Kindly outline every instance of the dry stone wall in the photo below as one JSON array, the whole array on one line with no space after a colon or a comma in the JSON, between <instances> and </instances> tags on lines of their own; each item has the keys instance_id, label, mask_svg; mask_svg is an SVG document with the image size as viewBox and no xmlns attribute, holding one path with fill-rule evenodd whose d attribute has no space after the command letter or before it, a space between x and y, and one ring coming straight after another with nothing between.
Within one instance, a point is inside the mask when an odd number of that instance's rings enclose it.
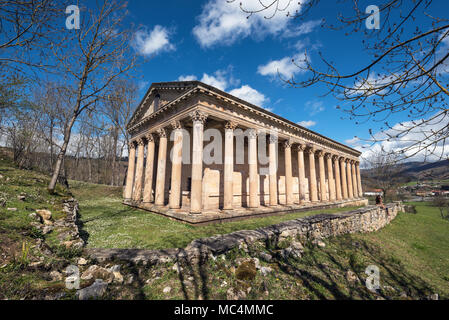
<instances>
[{"instance_id":1,"label":"dry stone wall","mask_svg":"<svg viewBox=\"0 0 449 320\"><path fill-rule=\"evenodd\" d=\"M222 254L243 244L247 245L259 241L278 241L290 238L298 238L306 240L313 240L326 238L339 235L359 232L363 233L377 231L392 221L404 209L401 202L386 205L384 209L377 206L369 206L355 210L336 214L320 214L288 221L255 230L244 230L222 235L194 240L184 249L151 250L135 249L86 249L91 258L99 262L114 261L120 261L137 264L149 265L187 259L188 260L196 260L213 255Z\"/></svg>"}]
</instances>

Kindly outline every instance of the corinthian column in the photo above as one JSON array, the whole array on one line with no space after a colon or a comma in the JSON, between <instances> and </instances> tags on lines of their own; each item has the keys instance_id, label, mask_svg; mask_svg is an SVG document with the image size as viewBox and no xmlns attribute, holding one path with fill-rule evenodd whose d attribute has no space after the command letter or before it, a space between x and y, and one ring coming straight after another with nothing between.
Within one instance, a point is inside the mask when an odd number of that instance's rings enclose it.
<instances>
[{"instance_id":1,"label":"corinthian column","mask_svg":"<svg viewBox=\"0 0 449 320\"><path fill-rule=\"evenodd\" d=\"M171 187L169 201L169 207L172 209L179 209L181 206L181 185L182 163L182 153L183 137L183 133L182 126L180 121L173 121L171 125L172 125L174 132L174 140L172 156L172 166L171 183Z\"/></svg>"},{"instance_id":2,"label":"corinthian column","mask_svg":"<svg viewBox=\"0 0 449 320\"><path fill-rule=\"evenodd\" d=\"M166 165L167 143L166 129L159 129L157 132L159 136L159 144L158 161L156 181L155 196L155 204L161 206L165 204L165 183Z\"/></svg>"},{"instance_id":3,"label":"corinthian column","mask_svg":"<svg viewBox=\"0 0 449 320\"><path fill-rule=\"evenodd\" d=\"M348 190L346 178L346 168L345 166L346 162L344 158L343 157L339 159L340 163L341 172L341 176L343 195L343 199L348 199Z\"/></svg>"},{"instance_id":4,"label":"corinthian column","mask_svg":"<svg viewBox=\"0 0 449 320\"><path fill-rule=\"evenodd\" d=\"M288 140L284 141L284 148L285 170L285 187L286 201L286 205L292 205L294 201L293 200L293 193L292 172L291 150L291 145L293 144L289 141Z\"/></svg>"},{"instance_id":5,"label":"corinthian column","mask_svg":"<svg viewBox=\"0 0 449 320\"><path fill-rule=\"evenodd\" d=\"M353 184L353 188L354 198L358 198L359 197L358 192L358 185L356 176L355 165L355 161L351 161L352 178Z\"/></svg>"},{"instance_id":6,"label":"corinthian column","mask_svg":"<svg viewBox=\"0 0 449 320\"><path fill-rule=\"evenodd\" d=\"M131 141L128 146L129 150L129 154L128 159L129 157L128 165L127 176L124 195L125 200L130 200L132 197L133 186L134 182L135 166L135 157L136 151L135 142Z\"/></svg>"},{"instance_id":7,"label":"corinthian column","mask_svg":"<svg viewBox=\"0 0 449 320\"><path fill-rule=\"evenodd\" d=\"M338 200L342 200L342 189L340 175L339 157L337 156L333 156L333 160L335 171L335 179L336 195L336 199Z\"/></svg>"},{"instance_id":8,"label":"corinthian column","mask_svg":"<svg viewBox=\"0 0 449 320\"><path fill-rule=\"evenodd\" d=\"M319 169L320 189L320 200L321 202L325 202L327 200L326 193L325 173L324 160L324 153L323 151L319 151L318 153L319 163Z\"/></svg>"},{"instance_id":9,"label":"corinthian column","mask_svg":"<svg viewBox=\"0 0 449 320\"><path fill-rule=\"evenodd\" d=\"M152 186L153 181L154 159L154 155L155 147L154 138L152 134L148 134L146 135L147 145L147 155L145 171L145 178L144 187L143 202L145 203L149 203L153 200L152 197L152 191L153 193Z\"/></svg>"},{"instance_id":10,"label":"corinthian column","mask_svg":"<svg viewBox=\"0 0 449 320\"><path fill-rule=\"evenodd\" d=\"M257 161L258 163L257 152L257 131L254 129L250 129L249 134L249 141L248 145L249 153L248 159L249 165L249 208L255 208L259 207L260 203L258 196L258 181L257 172L258 168Z\"/></svg>"},{"instance_id":11,"label":"corinthian column","mask_svg":"<svg viewBox=\"0 0 449 320\"><path fill-rule=\"evenodd\" d=\"M318 201L317 182L316 178L315 159L315 151L313 147L307 148L307 152L309 156L309 185L310 191L309 189L310 197L310 201L312 202L316 202Z\"/></svg>"},{"instance_id":12,"label":"corinthian column","mask_svg":"<svg viewBox=\"0 0 449 320\"><path fill-rule=\"evenodd\" d=\"M335 183L333 175L333 168L332 159L332 155L328 153L327 155L326 153L327 169L328 175L329 195L329 199L330 201L334 201L336 200Z\"/></svg>"},{"instance_id":13,"label":"corinthian column","mask_svg":"<svg viewBox=\"0 0 449 320\"><path fill-rule=\"evenodd\" d=\"M270 206L274 206L278 205L277 184L277 168L276 155L278 138L276 135L270 134L269 139L269 192Z\"/></svg>"},{"instance_id":14,"label":"corinthian column","mask_svg":"<svg viewBox=\"0 0 449 320\"><path fill-rule=\"evenodd\" d=\"M361 181L361 177L360 173L359 162L356 162L356 171L357 177L358 191L359 197L363 197L363 193Z\"/></svg>"},{"instance_id":15,"label":"corinthian column","mask_svg":"<svg viewBox=\"0 0 449 320\"><path fill-rule=\"evenodd\" d=\"M236 127L236 124L232 122L226 122L225 127L225 149L224 172L224 204L223 209L228 210L233 209L233 183L234 161L234 148L233 144L234 136L234 131Z\"/></svg>"},{"instance_id":16,"label":"corinthian column","mask_svg":"<svg viewBox=\"0 0 449 320\"><path fill-rule=\"evenodd\" d=\"M133 200L136 201L141 201L142 193L143 177L144 155L144 140L141 138L137 140L138 147L137 148L137 160L135 178L134 183Z\"/></svg>"},{"instance_id":17,"label":"corinthian column","mask_svg":"<svg viewBox=\"0 0 449 320\"><path fill-rule=\"evenodd\" d=\"M305 187L305 176L304 159L304 155L305 145L300 144L297 148L298 152L298 160L299 190L299 203L301 203L306 200L305 197L306 192Z\"/></svg>"},{"instance_id":18,"label":"corinthian column","mask_svg":"<svg viewBox=\"0 0 449 320\"><path fill-rule=\"evenodd\" d=\"M207 119L207 115L200 111L196 110L190 114L193 124L193 138L192 157L192 161L191 204L191 213L198 214L202 212L202 191L203 169L203 137L204 125Z\"/></svg>"},{"instance_id":19,"label":"corinthian column","mask_svg":"<svg viewBox=\"0 0 449 320\"><path fill-rule=\"evenodd\" d=\"M352 160L347 159L346 162L346 167L347 181L348 195L349 199L353 199L354 197L353 192L352 177L351 170L351 166L350 161Z\"/></svg>"}]
</instances>

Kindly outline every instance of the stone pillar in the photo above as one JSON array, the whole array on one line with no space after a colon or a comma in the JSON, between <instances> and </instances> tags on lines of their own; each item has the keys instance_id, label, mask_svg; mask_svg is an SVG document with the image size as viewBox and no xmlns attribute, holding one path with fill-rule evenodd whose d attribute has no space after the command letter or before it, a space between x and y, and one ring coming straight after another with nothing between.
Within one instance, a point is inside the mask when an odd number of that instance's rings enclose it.
<instances>
[{"instance_id":1,"label":"stone pillar","mask_svg":"<svg viewBox=\"0 0 449 320\"><path fill-rule=\"evenodd\" d=\"M346 178L346 168L345 166L346 162L344 158L342 158L344 157L340 158L341 177L341 184L343 192L343 199L348 199L348 190Z\"/></svg>"},{"instance_id":2,"label":"stone pillar","mask_svg":"<svg viewBox=\"0 0 449 320\"><path fill-rule=\"evenodd\" d=\"M298 152L298 172L299 178L298 176L299 184L299 201L300 205L303 201L307 200L305 198L306 193L305 190L305 172L304 159L304 155L305 145L300 144L297 148Z\"/></svg>"},{"instance_id":3,"label":"stone pillar","mask_svg":"<svg viewBox=\"0 0 449 320\"><path fill-rule=\"evenodd\" d=\"M144 166L144 147L145 147L143 138L139 138L137 141L137 160L135 178L134 182L133 199L135 201L141 201L142 199L143 174Z\"/></svg>"},{"instance_id":4,"label":"stone pillar","mask_svg":"<svg viewBox=\"0 0 449 320\"><path fill-rule=\"evenodd\" d=\"M284 148L285 170L285 187L286 205L291 205L294 203L293 198L293 184L292 171L291 150L291 145L292 145L291 141L287 140L285 141L284 142Z\"/></svg>"},{"instance_id":5,"label":"stone pillar","mask_svg":"<svg viewBox=\"0 0 449 320\"><path fill-rule=\"evenodd\" d=\"M333 175L333 168L332 159L332 155L328 153L327 155L326 153L327 167L328 176L329 192L329 200L331 201L335 201L336 199L335 183Z\"/></svg>"},{"instance_id":6,"label":"stone pillar","mask_svg":"<svg viewBox=\"0 0 449 320\"><path fill-rule=\"evenodd\" d=\"M131 200L133 191L134 178L135 170L135 160L136 148L135 143L132 141L128 144L129 154L128 159L129 157L128 165L127 176L124 195L125 200Z\"/></svg>"},{"instance_id":7,"label":"stone pillar","mask_svg":"<svg viewBox=\"0 0 449 320\"><path fill-rule=\"evenodd\" d=\"M224 202L223 209L228 210L233 209L233 183L234 161L234 143L233 145L234 137L234 131L236 127L236 124L232 122L227 122L225 125L225 148L224 171Z\"/></svg>"},{"instance_id":8,"label":"stone pillar","mask_svg":"<svg viewBox=\"0 0 449 320\"><path fill-rule=\"evenodd\" d=\"M154 200L152 194L153 190L152 187L153 179L155 147L154 138L152 134L146 134L147 146L147 155L145 171L145 179L144 186L143 203L149 203Z\"/></svg>"},{"instance_id":9,"label":"stone pillar","mask_svg":"<svg viewBox=\"0 0 449 320\"><path fill-rule=\"evenodd\" d=\"M167 143L166 129L159 129L157 132L159 136L159 146L158 157L157 174L156 178L155 199L155 205L163 206L165 203L165 183L166 165Z\"/></svg>"},{"instance_id":10,"label":"stone pillar","mask_svg":"<svg viewBox=\"0 0 449 320\"><path fill-rule=\"evenodd\" d=\"M356 174L355 167L355 161L351 161L352 179L353 184L353 188L354 198L358 198L359 197L358 192L358 187Z\"/></svg>"},{"instance_id":11,"label":"stone pillar","mask_svg":"<svg viewBox=\"0 0 449 320\"><path fill-rule=\"evenodd\" d=\"M169 208L174 209L179 209L181 206L181 185L182 163L182 154L183 136L183 132L182 125L180 121L173 121L171 124L173 128L174 132L174 140L172 156L172 164L171 183L171 187L169 199Z\"/></svg>"},{"instance_id":12,"label":"stone pillar","mask_svg":"<svg viewBox=\"0 0 449 320\"><path fill-rule=\"evenodd\" d=\"M316 178L315 161L315 152L314 148L311 147L307 149L307 153L309 154L309 187L310 201L312 202L316 202L318 201L317 182Z\"/></svg>"},{"instance_id":13,"label":"stone pillar","mask_svg":"<svg viewBox=\"0 0 449 320\"><path fill-rule=\"evenodd\" d=\"M327 201L326 190L325 176L324 157L324 153L323 151L319 151L318 153L319 163L319 169L320 189L320 201L323 202Z\"/></svg>"},{"instance_id":14,"label":"stone pillar","mask_svg":"<svg viewBox=\"0 0 449 320\"><path fill-rule=\"evenodd\" d=\"M359 165L359 162L356 162L356 170L357 178L358 190L358 194L361 199L363 197L363 193L361 181L361 177Z\"/></svg>"},{"instance_id":15,"label":"stone pillar","mask_svg":"<svg viewBox=\"0 0 449 320\"><path fill-rule=\"evenodd\" d=\"M203 137L204 125L208 115L200 111L196 110L190 114L193 124L193 135L192 158L191 197L191 213L198 214L202 212L202 191L203 169Z\"/></svg>"},{"instance_id":16,"label":"stone pillar","mask_svg":"<svg viewBox=\"0 0 449 320\"><path fill-rule=\"evenodd\" d=\"M353 199L354 198L353 191L352 179L351 166L350 161L352 160L347 159L346 162L346 169L347 179L348 197L349 199Z\"/></svg>"},{"instance_id":17,"label":"stone pillar","mask_svg":"<svg viewBox=\"0 0 449 320\"><path fill-rule=\"evenodd\" d=\"M278 143L278 136L270 134L269 139L269 200L270 206L274 206L278 205L277 180L277 159L276 155Z\"/></svg>"},{"instance_id":18,"label":"stone pillar","mask_svg":"<svg viewBox=\"0 0 449 320\"><path fill-rule=\"evenodd\" d=\"M340 175L339 157L337 156L333 156L333 160L335 171L335 182L336 196L336 200L342 200L342 189Z\"/></svg>"},{"instance_id":19,"label":"stone pillar","mask_svg":"<svg viewBox=\"0 0 449 320\"><path fill-rule=\"evenodd\" d=\"M258 195L258 175L257 177L258 169L257 146L257 131L254 129L250 129L249 134L248 152L249 172L249 208L256 208L260 206L260 201Z\"/></svg>"}]
</instances>

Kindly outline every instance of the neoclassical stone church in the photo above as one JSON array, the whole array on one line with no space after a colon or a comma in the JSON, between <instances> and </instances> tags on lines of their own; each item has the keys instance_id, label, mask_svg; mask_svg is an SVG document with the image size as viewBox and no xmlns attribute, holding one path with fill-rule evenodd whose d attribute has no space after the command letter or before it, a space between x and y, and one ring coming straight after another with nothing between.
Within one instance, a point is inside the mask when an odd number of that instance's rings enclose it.
<instances>
[{"instance_id":1,"label":"neoclassical stone church","mask_svg":"<svg viewBox=\"0 0 449 320\"><path fill-rule=\"evenodd\" d=\"M130 136L128 169L124 191L124 203L192 224L200 224L329 207L364 205L368 201L362 198L362 189L359 165L360 152L211 86L198 81L153 83L134 113L127 127Z\"/></svg>"}]
</instances>

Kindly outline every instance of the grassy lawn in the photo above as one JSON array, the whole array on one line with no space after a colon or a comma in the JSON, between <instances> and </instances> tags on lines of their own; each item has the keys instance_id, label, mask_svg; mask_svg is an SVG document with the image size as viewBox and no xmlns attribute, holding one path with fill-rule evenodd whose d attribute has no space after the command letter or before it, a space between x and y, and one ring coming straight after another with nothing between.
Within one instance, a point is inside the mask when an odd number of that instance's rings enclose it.
<instances>
[{"instance_id":1,"label":"grassy lawn","mask_svg":"<svg viewBox=\"0 0 449 320\"><path fill-rule=\"evenodd\" d=\"M72 181L71 185L73 193L80 202L81 220L83 224L82 229L87 240L87 247L124 248L132 247L158 249L180 247L184 247L194 239L233 232L244 229L253 229L297 218L320 213L330 213L350 210L352 208L341 208L304 212L292 213L279 216L275 216L203 226L192 226L155 214L142 210L131 208L122 204L121 188L96 185Z\"/></svg>"}]
</instances>

